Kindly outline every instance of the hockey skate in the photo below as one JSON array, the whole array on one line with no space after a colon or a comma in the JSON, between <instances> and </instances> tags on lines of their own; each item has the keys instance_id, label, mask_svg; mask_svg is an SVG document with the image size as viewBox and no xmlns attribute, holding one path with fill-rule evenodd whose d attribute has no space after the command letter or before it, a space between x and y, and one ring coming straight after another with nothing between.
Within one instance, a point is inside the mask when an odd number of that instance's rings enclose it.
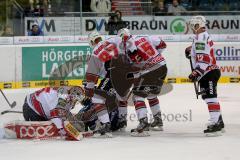
<instances>
[{"instance_id":1,"label":"hockey skate","mask_svg":"<svg viewBox=\"0 0 240 160\"><path fill-rule=\"evenodd\" d=\"M150 125L150 129L154 131L163 131L163 124L161 116L161 112L158 112L157 114L153 116L154 120Z\"/></svg>"},{"instance_id":2,"label":"hockey skate","mask_svg":"<svg viewBox=\"0 0 240 160\"><path fill-rule=\"evenodd\" d=\"M111 124L109 122L107 123L103 123L99 122L97 129L93 132L93 137L98 138L112 138L112 132L110 128L111 128Z\"/></svg>"},{"instance_id":3,"label":"hockey skate","mask_svg":"<svg viewBox=\"0 0 240 160\"><path fill-rule=\"evenodd\" d=\"M209 137L221 136L223 134L220 134L225 132L224 127L224 123L222 119L222 116L220 115L217 123L211 123L208 125L206 130L204 130L204 134Z\"/></svg>"},{"instance_id":4,"label":"hockey skate","mask_svg":"<svg viewBox=\"0 0 240 160\"><path fill-rule=\"evenodd\" d=\"M126 117L121 117L120 119L119 117L118 123L119 131L125 131L125 130L127 126L127 121Z\"/></svg>"},{"instance_id":5,"label":"hockey skate","mask_svg":"<svg viewBox=\"0 0 240 160\"><path fill-rule=\"evenodd\" d=\"M218 120L220 124L222 134L223 133L225 133L225 127L222 117L222 115L220 115L219 120Z\"/></svg>"},{"instance_id":6,"label":"hockey skate","mask_svg":"<svg viewBox=\"0 0 240 160\"><path fill-rule=\"evenodd\" d=\"M131 130L131 136L138 137L143 137L150 136L149 132L148 134L150 123L149 125L148 120L146 116L145 118L143 118L139 120L139 126L138 124L137 128Z\"/></svg>"}]
</instances>

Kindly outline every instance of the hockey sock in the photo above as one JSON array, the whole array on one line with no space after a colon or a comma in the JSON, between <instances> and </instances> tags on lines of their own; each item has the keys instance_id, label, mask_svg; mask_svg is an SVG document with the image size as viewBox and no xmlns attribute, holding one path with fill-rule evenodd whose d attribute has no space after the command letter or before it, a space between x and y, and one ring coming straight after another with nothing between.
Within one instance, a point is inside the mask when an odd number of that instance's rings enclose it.
<instances>
[{"instance_id":1,"label":"hockey sock","mask_svg":"<svg viewBox=\"0 0 240 160\"><path fill-rule=\"evenodd\" d=\"M100 122L105 123L110 122L109 115L107 111L106 106L103 104L95 104L95 106L94 107L97 114L98 118Z\"/></svg>"},{"instance_id":2,"label":"hockey sock","mask_svg":"<svg viewBox=\"0 0 240 160\"><path fill-rule=\"evenodd\" d=\"M207 98L209 99L205 99L206 104L207 103L210 116L210 121L214 123L217 123L220 115L221 115L220 106L220 105L217 98Z\"/></svg>"},{"instance_id":3,"label":"hockey sock","mask_svg":"<svg viewBox=\"0 0 240 160\"><path fill-rule=\"evenodd\" d=\"M136 96L133 96L133 99L135 108L137 115L137 116L139 120L145 117L147 117L147 110L146 105L144 101L144 98Z\"/></svg>"},{"instance_id":4,"label":"hockey sock","mask_svg":"<svg viewBox=\"0 0 240 160\"><path fill-rule=\"evenodd\" d=\"M127 115L127 101L121 101L120 100L118 109L119 111L119 116L120 118L128 116Z\"/></svg>"},{"instance_id":5,"label":"hockey sock","mask_svg":"<svg viewBox=\"0 0 240 160\"><path fill-rule=\"evenodd\" d=\"M155 96L153 97L148 97L149 106L150 106L153 116L157 114L159 111L160 113L160 107L158 98Z\"/></svg>"}]
</instances>

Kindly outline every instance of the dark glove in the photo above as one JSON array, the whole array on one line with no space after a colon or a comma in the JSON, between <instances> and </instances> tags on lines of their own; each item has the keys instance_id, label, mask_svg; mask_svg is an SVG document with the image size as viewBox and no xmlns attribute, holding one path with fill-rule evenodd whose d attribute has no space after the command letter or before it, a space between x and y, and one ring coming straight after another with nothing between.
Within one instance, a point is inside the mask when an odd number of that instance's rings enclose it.
<instances>
[{"instance_id":1,"label":"dark glove","mask_svg":"<svg viewBox=\"0 0 240 160\"><path fill-rule=\"evenodd\" d=\"M92 105L92 101L90 97L86 97L82 100L81 104L84 106L88 106Z\"/></svg>"},{"instance_id":2,"label":"dark glove","mask_svg":"<svg viewBox=\"0 0 240 160\"><path fill-rule=\"evenodd\" d=\"M191 57L191 48L193 47L189 46L191 47L187 47L185 50L185 57L188 59L192 58Z\"/></svg>"},{"instance_id":3,"label":"dark glove","mask_svg":"<svg viewBox=\"0 0 240 160\"><path fill-rule=\"evenodd\" d=\"M197 68L194 70L193 71L189 76L189 79L192 81L196 81L203 75L204 71L202 69L198 68Z\"/></svg>"},{"instance_id":4,"label":"dark glove","mask_svg":"<svg viewBox=\"0 0 240 160\"><path fill-rule=\"evenodd\" d=\"M89 88L85 87L84 90L85 88L85 94L86 96L91 98L92 96L93 98L94 92L94 88Z\"/></svg>"}]
</instances>

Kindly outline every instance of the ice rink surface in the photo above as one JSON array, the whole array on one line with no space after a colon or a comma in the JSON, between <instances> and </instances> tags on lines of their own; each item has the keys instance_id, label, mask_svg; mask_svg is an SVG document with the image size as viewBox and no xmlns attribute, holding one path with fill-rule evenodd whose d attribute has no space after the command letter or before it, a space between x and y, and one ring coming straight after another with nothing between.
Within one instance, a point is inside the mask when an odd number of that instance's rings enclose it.
<instances>
[{"instance_id":1,"label":"ice rink surface","mask_svg":"<svg viewBox=\"0 0 240 160\"><path fill-rule=\"evenodd\" d=\"M75 142L71 141L51 140L14 140L0 139L0 160L70 160L74 159L83 160L131 160L191 160L240 160L240 84L219 84L218 90L220 103L222 108L222 112L226 127L226 133L219 137L205 137L202 132L205 128L205 125L208 121L209 116L207 106L201 99L197 100L194 94L193 84L174 84L174 90L168 94L159 97L162 111L164 114L164 131L160 132L150 132L151 137L129 137L129 131L137 125L136 117L134 117L134 107L129 107L128 127L126 133L115 133L113 138L106 139L86 138L81 141ZM10 101L16 100L18 106L13 110L20 110L26 94L36 89L19 89L17 90L3 90ZM23 119L21 114L14 114L10 113L5 115L0 115L0 128L2 128L3 124L12 120ZM9 108L2 95L0 97L0 112ZM0 135L2 139L2 129Z\"/></svg>"}]
</instances>

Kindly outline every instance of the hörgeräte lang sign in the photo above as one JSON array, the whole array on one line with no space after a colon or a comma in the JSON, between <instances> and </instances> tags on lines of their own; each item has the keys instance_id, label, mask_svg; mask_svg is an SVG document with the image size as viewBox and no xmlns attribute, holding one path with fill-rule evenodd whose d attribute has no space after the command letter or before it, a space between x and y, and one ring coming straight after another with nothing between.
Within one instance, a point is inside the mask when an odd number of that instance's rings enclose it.
<instances>
[{"instance_id":1,"label":"h\u00f6rger\u00e4te lang sign","mask_svg":"<svg viewBox=\"0 0 240 160\"><path fill-rule=\"evenodd\" d=\"M35 80L46 80L53 79L51 80L79 79L83 79L85 75L86 64L89 59L91 55L91 50L89 46L46 46L48 47L42 46L37 47L22 47L22 81Z\"/></svg>"}]
</instances>

